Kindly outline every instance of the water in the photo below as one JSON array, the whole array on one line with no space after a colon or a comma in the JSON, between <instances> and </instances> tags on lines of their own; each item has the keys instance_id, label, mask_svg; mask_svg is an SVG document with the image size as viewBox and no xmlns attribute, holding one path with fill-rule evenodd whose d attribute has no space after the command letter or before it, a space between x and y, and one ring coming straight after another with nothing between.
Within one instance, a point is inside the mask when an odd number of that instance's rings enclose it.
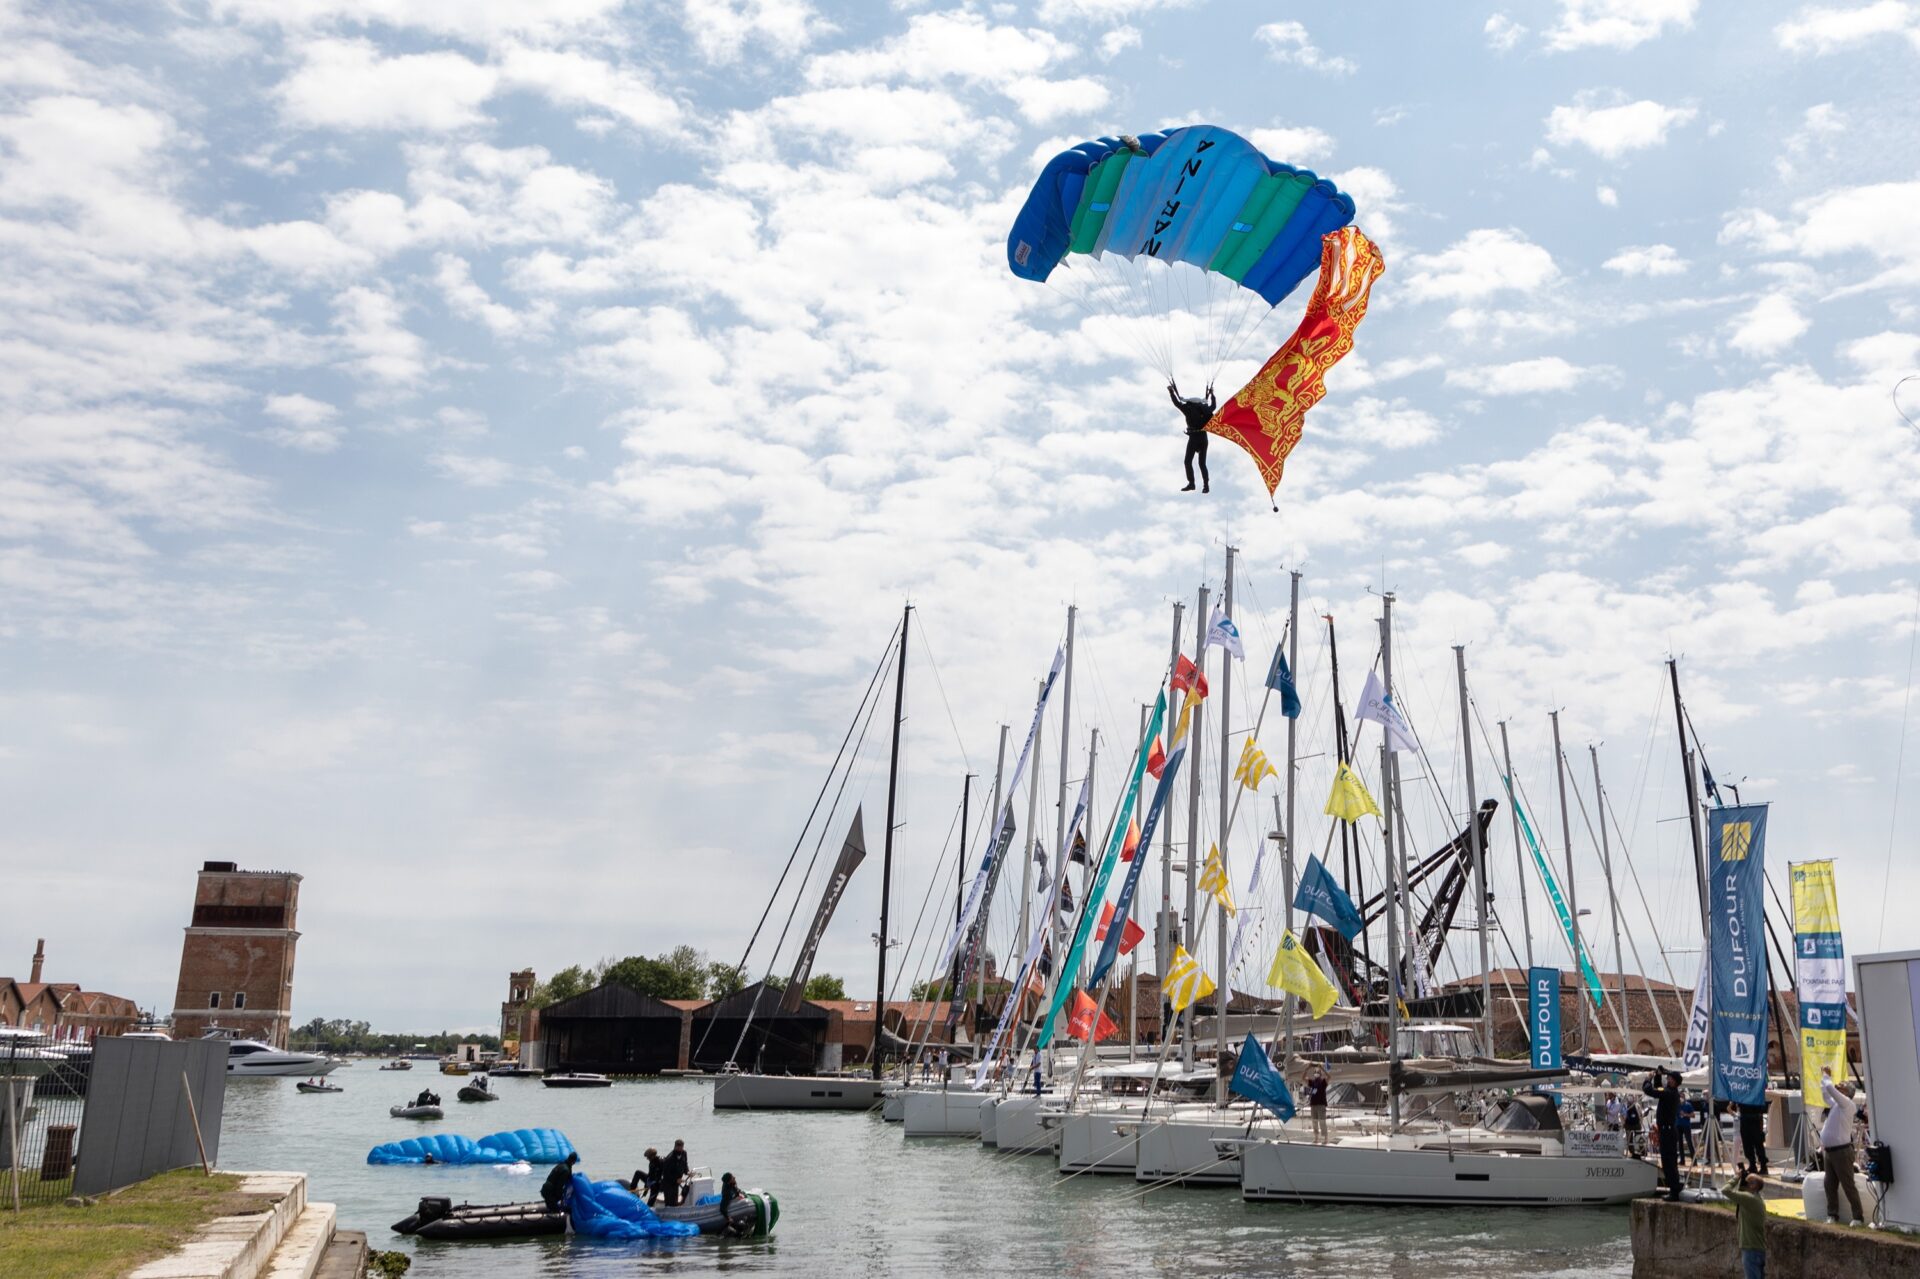
<instances>
[{"instance_id":1,"label":"water","mask_svg":"<svg viewBox=\"0 0 1920 1279\"><path fill-rule=\"evenodd\" d=\"M655 1271L674 1274L1003 1275L1107 1276L1147 1270L1193 1277L1250 1273L1303 1276L1629 1276L1631 1260L1626 1209L1415 1209L1247 1204L1231 1189L1163 1190L1144 1195L1130 1178L1083 1176L1063 1181L1050 1158L999 1154L970 1139L914 1139L874 1116L842 1113L713 1113L707 1084L697 1079L620 1083L610 1089L552 1090L531 1079L498 1079L496 1103L460 1104L453 1100L459 1081L428 1070L382 1073L367 1062L331 1075L345 1093L303 1096L290 1078L230 1081L219 1158L224 1168L305 1170L312 1198L337 1204L342 1228L365 1230L373 1247L411 1251L416 1279L452 1276L593 1278ZM706 1239L619 1243L564 1238L483 1244L432 1243L393 1235L388 1228L428 1193L481 1203L535 1199L545 1172L435 1166L369 1167L364 1158L373 1145L435 1130L477 1136L504 1129L549 1126L564 1130L582 1153L582 1171L595 1178L630 1177L645 1147L685 1138L693 1163L775 1193L783 1215L771 1240ZM386 1109L425 1086L444 1096L449 1117L438 1124L392 1119Z\"/></svg>"}]
</instances>

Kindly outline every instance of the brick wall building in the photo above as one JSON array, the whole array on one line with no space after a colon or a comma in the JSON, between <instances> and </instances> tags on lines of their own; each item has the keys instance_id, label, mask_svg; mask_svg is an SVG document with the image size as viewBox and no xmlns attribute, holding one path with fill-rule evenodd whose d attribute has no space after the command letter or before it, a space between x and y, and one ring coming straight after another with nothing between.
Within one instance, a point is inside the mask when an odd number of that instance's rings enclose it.
<instances>
[{"instance_id":1,"label":"brick wall building","mask_svg":"<svg viewBox=\"0 0 1920 1279\"><path fill-rule=\"evenodd\" d=\"M76 983L44 982L45 941L37 940L28 981L22 982L0 976L0 1025L36 1030L62 1040L87 1042L99 1035L117 1035L132 1029L138 1020L138 1009L131 999L102 992L82 990Z\"/></svg>"},{"instance_id":2,"label":"brick wall building","mask_svg":"<svg viewBox=\"0 0 1920 1279\"><path fill-rule=\"evenodd\" d=\"M174 1038L195 1038L216 1025L285 1049L290 1025L300 875L290 872L241 870L232 862L206 862L199 873L191 921L186 929L173 1015Z\"/></svg>"},{"instance_id":3,"label":"brick wall building","mask_svg":"<svg viewBox=\"0 0 1920 1279\"><path fill-rule=\"evenodd\" d=\"M509 997L501 1006L500 1036L503 1058L525 1060L519 1053L521 1043L537 1043L540 1038L539 1025L540 1011L529 1004L538 986L534 969L523 969L509 975Z\"/></svg>"}]
</instances>

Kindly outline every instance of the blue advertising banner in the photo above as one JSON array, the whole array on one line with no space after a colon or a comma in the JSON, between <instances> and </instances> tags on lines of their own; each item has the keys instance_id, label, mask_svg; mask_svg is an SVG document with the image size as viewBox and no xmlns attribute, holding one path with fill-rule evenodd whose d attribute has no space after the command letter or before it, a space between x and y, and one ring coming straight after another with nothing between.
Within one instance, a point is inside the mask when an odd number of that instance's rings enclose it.
<instances>
[{"instance_id":1,"label":"blue advertising banner","mask_svg":"<svg viewBox=\"0 0 1920 1279\"><path fill-rule=\"evenodd\" d=\"M1767 807L1763 805L1712 808L1708 815L1711 974L1712 1096L1737 1103L1764 1104L1767 1066L1766 1000L1768 992L1764 948L1764 853Z\"/></svg>"},{"instance_id":2,"label":"blue advertising banner","mask_svg":"<svg viewBox=\"0 0 1920 1279\"><path fill-rule=\"evenodd\" d=\"M1528 1023L1531 1065L1537 1068L1559 1069L1563 1066L1561 1033L1560 970L1552 967L1531 967L1529 971Z\"/></svg>"}]
</instances>

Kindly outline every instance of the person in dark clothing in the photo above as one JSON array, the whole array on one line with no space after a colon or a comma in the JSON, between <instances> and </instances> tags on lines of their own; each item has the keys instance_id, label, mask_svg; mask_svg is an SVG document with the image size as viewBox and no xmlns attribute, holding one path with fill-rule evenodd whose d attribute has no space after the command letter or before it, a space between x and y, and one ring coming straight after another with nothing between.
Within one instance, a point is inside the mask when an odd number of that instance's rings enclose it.
<instances>
[{"instance_id":1,"label":"person in dark clothing","mask_svg":"<svg viewBox=\"0 0 1920 1279\"><path fill-rule=\"evenodd\" d=\"M644 1199L650 1204L657 1198L660 1192L658 1187L659 1177L662 1167L662 1161L655 1148L649 1147L642 1153L646 1161L646 1168L635 1170L631 1187L634 1193Z\"/></svg>"},{"instance_id":2,"label":"person in dark clothing","mask_svg":"<svg viewBox=\"0 0 1920 1279\"><path fill-rule=\"evenodd\" d=\"M728 1210L734 1202L744 1197L744 1193L739 1186L733 1173L728 1172L723 1174L720 1193L720 1207L723 1224L723 1233L734 1236L743 1236L749 1234L753 1228L750 1220L734 1220Z\"/></svg>"},{"instance_id":3,"label":"person in dark clothing","mask_svg":"<svg viewBox=\"0 0 1920 1279\"><path fill-rule=\"evenodd\" d=\"M1184 416L1187 442L1184 464L1187 483L1181 491L1192 491L1194 487L1194 463L1198 460L1203 492L1210 492L1210 479L1207 466L1208 435L1205 428L1217 408L1213 388L1208 386L1204 399L1186 399L1181 396L1175 384L1170 382L1168 388L1171 400Z\"/></svg>"},{"instance_id":4,"label":"person in dark clothing","mask_svg":"<svg viewBox=\"0 0 1920 1279\"><path fill-rule=\"evenodd\" d=\"M1683 1096L1679 1109L1679 1131L1680 1153L1689 1162L1695 1161L1696 1157L1694 1134L1697 1112L1692 1100Z\"/></svg>"},{"instance_id":5,"label":"person in dark clothing","mask_svg":"<svg viewBox=\"0 0 1920 1279\"><path fill-rule=\"evenodd\" d=\"M1642 1092L1655 1100L1655 1123L1658 1136L1662 1173L1667 1189L1666 1197L1671 1200L1679 1200L1681 1185L1679 1166L1680 1079L1675 1073L1655 1071L1642 1085Z\"/></svg>"},{"instance_id":6,"label":"person in dark clothing","mask_svg":"<svg viewBox=\"0 0 1920 1279\"><path fill-rule=\"evenodd\" d=\"M555 1165L543 1183L540 1194L549 1211L559 1211L571 1188L573 1169L579 1158L577 1152L570 1152L564 1161Z\"/></svg>"},{"instance_id":7,"label":"person in dark clothing","mask_svg":"<svg viewBox=\"0 0 1920 1279\"><path fill-rule=\"evenodd\" d=\"M1623 1122L1628 1153L1635 1158L1644 1157L1645 1147L1642 1138L1642 1114L1637 1104L1629 1100L1624 1107Z\"/></svg>"},{"instance_id":8,"label":"person in dark clothing","mask_svg":"<svg viewBox=\"0 0 1920 1279\"><path fill-rule=\"evenodd\" d=\"M666 1208L680 1206L684 1180L689 1172L689 1158L686 1151L684 1140L676 1140L672 1150L661 1163L659 1175L654 1186L664 1195Z\"/></svg>"},{"instance_id":9,"label":"person in dark clothing","mask_svg":"<svg viewBox=\"0 0 1920 1279\"><path fill-rule=\"evenodd\" d=\"M1739 1129L1742 1146L1742 1156L1747 1165L1763 1176L1769 1174L1765 1141L1766 1104L1740 1103L1737 1108L1739 1113Z\"/></svg>"}]
</instances>

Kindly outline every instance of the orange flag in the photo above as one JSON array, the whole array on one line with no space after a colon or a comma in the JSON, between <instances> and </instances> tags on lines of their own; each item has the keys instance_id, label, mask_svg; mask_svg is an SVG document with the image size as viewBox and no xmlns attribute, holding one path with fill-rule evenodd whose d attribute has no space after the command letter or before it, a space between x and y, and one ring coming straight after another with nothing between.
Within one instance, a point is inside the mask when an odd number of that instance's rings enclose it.
<instances>
[{"instance_id":1,"label":"orange flag","mask_svg":"<svg viewBox=\"0 0 1920 1279\"><path fill-rule=\"evenodd\" d=\"M1139 827L1134 820L1130 819L1127 833L1124 840L1121 856L1122 861L1131 861L1136 854L1141 837Z\"/></svg>"},{"instance_id":2,"label":"orange flag","mask_svg":"<svg viewBox=\"0 0 1920 1279\"><path fill-rule=\"evenodd\" d=\"M1355 330L1366 313L1371 287L1384 270L1384 261L1377 247L1355 227L1347 226L1325 235L1318 286L1297 329L1247 385L1221 405L1206 430L1238 444L1252 456L1272 498L1281 478L1286 457L1302 435L1304 415L1325 396L1324 374L1352 349Z\"/></svg>"},{"instance_id":3,"label":"orange flag","mask_svg":"<svg viewBox=\"0 0 1920 1279\"><path fill-rule=\"evenodd\" d=\"M1115 1022L1096 1006L1083 990L1076 990L1067 1026L1068 1032L1073 1038L1103 1040L1117 1035L1120 1029Z\"/></svg>"}]
</instances>

